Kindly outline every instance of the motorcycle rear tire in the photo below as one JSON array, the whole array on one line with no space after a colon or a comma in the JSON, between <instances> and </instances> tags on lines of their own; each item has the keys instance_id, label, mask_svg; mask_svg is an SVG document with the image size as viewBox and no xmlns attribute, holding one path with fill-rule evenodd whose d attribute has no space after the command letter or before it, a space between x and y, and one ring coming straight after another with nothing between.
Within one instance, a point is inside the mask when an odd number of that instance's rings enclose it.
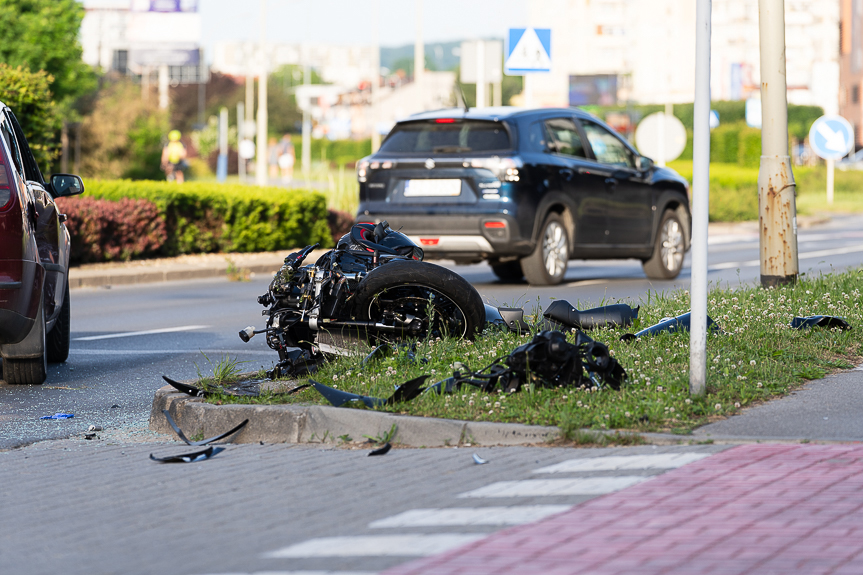
<instances>
[{"instance_id":1,"label":"motorcycle rear tire","mask_svg":"<svg viewBox=\"0 0 863 575\"><path fill-rule=\"evenodd\" d=\"M446 298L456 306L464 318L462 333L450 333L451 336L471 339L481 331L485 321L485 309L483 301L474 287L462 277L449 269L425 262L410 260L389 262L371 271L359 285L355 294L355 308L358 319L380 321L377 310L373 309L379 296L395 288L414 286L435 292L439 296Z\"/></svg>"}]
</instances>

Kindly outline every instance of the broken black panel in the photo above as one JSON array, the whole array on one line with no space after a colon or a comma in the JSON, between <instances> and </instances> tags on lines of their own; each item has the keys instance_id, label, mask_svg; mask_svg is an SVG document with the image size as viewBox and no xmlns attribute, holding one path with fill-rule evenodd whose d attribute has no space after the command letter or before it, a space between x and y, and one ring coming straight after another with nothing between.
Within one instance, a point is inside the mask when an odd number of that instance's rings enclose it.
<instances>
[{"instance_id":1,"label":"broken black panel","mask_svg":"<svg viewBox=\"0 0 863 575\"><path fill-rule=\"evenodd\" d=\"M615 304L581 311L576 309L568 302L564 300L556 300L545 311L543 315L552 329L558 329L563 326L582 330L613 326L629 326L637 318L640 307L633 308L625 304Z\"/></svg>"},{"instance_id":2,"label":"broken black panel","mask_svg":"<svg viewBox=\"0 0 863 575\"><path fill-rule=\"evenodd\" d=\"M188 463L206 460L214 456L224 450L224 448L211 446L201 451L159 458L150 453L150 459L157 462L166 463Z\"/></svg>"},{"instance_id":3,"label":"broken black panel","mask_svg":"<svg viewBox=\"0 0 863 575\"><path fill-rule=\"evenodd\" d=\"M189 440L173 419L168 410L161 410L169 424L174 430L180 439L190 446L204 446L208 444L222 439L239 431L248 424L249 420L247 419L228 431L210 438L198 441L193 441Z\"/></svg>"},{"instance_id":4,"label":"broken black panel","mask_svg":"<svg viewBox=\"0 0 863 575\"><path fill-rule=\"evenodd\" d=\"M806 317L796 317L791 320L790 327L800 330L814 327L831 328L838 328L844 330L849 330L853 327L843 318L835 316L827 316L818 315Z\"/></svg>"},{"instance_id":5,"label":"broken black panel","mask_svg":"<svg viewBox=\"0 0 863 575\"><path fill-rule=\"evenodd\" d=\"M388 442L380 448L374 450L368 453L368 456L379 456L384 455L392 449L392 445Z\"/></svg>"},{"instance_id":6,"label":"broken black panel","mask_svg":"<svg viewBox=\"0 0 863 575\"><path fill-rule=\"evenodd\" d=\"M209 394L204 390L191 385L176 381L163 375L163 379L170 385L179 391L193 397L204 397Z\"/></svg>"}]
</instances>

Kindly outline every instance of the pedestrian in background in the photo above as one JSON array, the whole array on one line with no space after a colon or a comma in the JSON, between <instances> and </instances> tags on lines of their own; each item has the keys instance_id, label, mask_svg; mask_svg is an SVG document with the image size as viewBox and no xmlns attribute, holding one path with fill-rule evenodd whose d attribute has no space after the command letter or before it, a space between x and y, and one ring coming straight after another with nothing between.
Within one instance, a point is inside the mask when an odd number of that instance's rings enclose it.
<instances>
[{"instance_id":1,"label":"pedestrian in background","mask_svg":"<svg viewBox=\"0 0 863 575\"><path fill-rule=\"evenodd\" d=\"M188 165L186 161L187 151L181 140L181 133L177 130L173 130L169 132L169 142L163 149L161 159L161 168L165 171L167 180L169 181L173 180L180 184L184 183L184 172Z\"/></svg>"},{"instance_id":2,"label":"pedestrian in background","mask_svg":"<svg viewBox=\"0 0 863 575\"><path fill-rule=\"evenodd\" d=\"M283 183L288 184L293 180L293 172L295 161L295 149L289 134L284 134L278 145L277 150L278 157L277 160Z\"/></svg>"},{"instance_id":3,"label":"pedestrian in background","mask_svg":"<svg viewBox=\"0 0 863 575\"><path fill-rule=\"evenodd\" d=\"M279 174L278 155L278 143L276 138L269 138L267 150L268 166L268 172L270 180L277 178Z\"/></svg>"}]
</instances>

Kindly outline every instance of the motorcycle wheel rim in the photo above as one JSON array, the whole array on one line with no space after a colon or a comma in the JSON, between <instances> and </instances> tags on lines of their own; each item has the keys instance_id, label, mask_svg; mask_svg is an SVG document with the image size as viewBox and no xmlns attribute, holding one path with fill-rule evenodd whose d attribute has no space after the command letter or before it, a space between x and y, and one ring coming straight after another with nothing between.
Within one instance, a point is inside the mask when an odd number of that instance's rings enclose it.
<instances>
[{"instance_id":1,"label":"motorcycle wheel rim","mask_svg":"<svg viewBox=\"0 0 863 575\"><path fill-rule=\"evenodd\" d=\"M427 324L425 330L425 337L443 337L447 335L454 337L463 337L467 334L468 325L467 316L457 303L448 296L435 289L425 285L407 284L384 289L373 297L366 311L370 319L376 316L382 316L383 309L375 309L382 301L382 296L386 296L386 302L392 301L398 306L415 308L410 311L426 312L430 299L434 310L435 318L443 318L446 323L442 330L438 321L435 325L433 330L429 328L427 316L418 314ZM415 294L402 296L398 296L397 292L404 290L410 292L416 292L417 289L424 291L422 298Z\"/></svg>"}]
</instances>

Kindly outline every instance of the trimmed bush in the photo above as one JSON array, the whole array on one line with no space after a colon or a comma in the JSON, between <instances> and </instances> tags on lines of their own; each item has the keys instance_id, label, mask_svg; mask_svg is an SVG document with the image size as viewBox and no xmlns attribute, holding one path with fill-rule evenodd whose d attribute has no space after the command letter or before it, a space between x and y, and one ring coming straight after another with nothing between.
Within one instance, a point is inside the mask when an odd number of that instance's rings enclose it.
<instances>
[{"instance_id":1,"label":"trimmed bush","mask_svg":"<svg viewBox=\"0 0 863 575\"><path fill-rule=\"evenodd\" d=\"M325 248L333 244L327 221L326 199L323 194L301 190L287 190L275 187L257 187L234 184L176 183L152 181L110 180L86 182L86 197L109 200L118 202L126 198L149 200L157 206L159 217L164 222L167 236L157 255L172 256L181 254L231 251L238 252L271 251L319 243Z\"/></svg>"},{"instance_id":2,"label":"trimmed bush","mask_svg":"<svg viewBox=\"0 0 863 575\"><path fill-rule=\"evenodd\" d=\"M345 234L349 232L354 222L354 216L349 212L331 209L328 212L327 220L331 235L334 243L337 243L340 238Z\"/></svg>"},{"instance_id":3,"label":"trimmed bush","mask_svg":"<svg viewBox=\"0 0 863 575\"><path fill-rule=\"evenodd\" d=\"M66 225L71 237L71 249L70 258L73 263L83 263L132 259L156 255L165 243L167 236L164 220L160 216L158 207L151 200L126 198L116 202L107 200L75 196L57 199L57 208L67 215Z\"/></svg>"}]
</instances>

